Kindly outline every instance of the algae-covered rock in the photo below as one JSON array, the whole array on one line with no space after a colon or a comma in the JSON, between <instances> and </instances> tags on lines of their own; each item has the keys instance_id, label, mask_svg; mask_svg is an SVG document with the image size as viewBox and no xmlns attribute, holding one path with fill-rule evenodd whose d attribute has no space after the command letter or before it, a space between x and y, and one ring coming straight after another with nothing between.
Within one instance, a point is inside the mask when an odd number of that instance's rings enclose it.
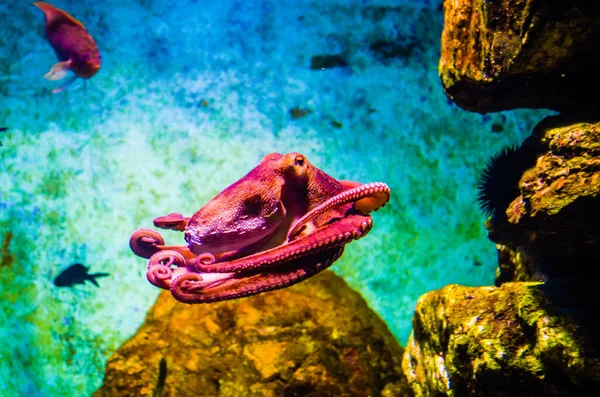
<instances>
[{"instance_id":1,"label":"algae-covered rock","mask_svg":"<svg viewBox=\"0 0 600 397\"><path fill-rule=\"evenodd\" d=\"M416 396L577 396L590 395L600 387L600 357L596 340L600 328L595 320L595 311L581 310L581 304L586 301L579 291L564 283L505 283L500 287L468 287L450 285L422 296L419 300L413 321L414 329L409 339L403 360L403 369Z\"/></svg>"},{"instance_id":2,"label":"algae-covered rock","mask_svg":"<svg viewBox=\"0 0 600 397\"><path fill-rule=\"evenodd\" d=\"M290 288L247 298L204 305L188 305L176 302L166 290L161 294L138 332L115 353L107 363L104 383L94 396L152 396L158 384L159 362L164 356L167 370L161 396L382 396L407 395L405 380L401 373L402 349L379 317L369 309L363 299L332 272L326 271L320 275Z\"/></svg>"},{"instance_id":3,"label":"algae-covered rock","mask_svg":"<svg viewBox=\"0 0 600 397\"><path fill-rule=\"evenodd\" d=\"M566 277L586 275L600 260L600 205L600 121L583 121L565 116L553 116L541 122L519 150L535 153L538 159L531 168L524 170L518 185L517 195L506 210L506 217L499 217L488 223L489 237L494 242L523 250L536 265L537 270L548 276Z\"/></svg>"},{"instance_id":4,"label":"algae-covered rock","mask_svg":"<svg viewBox=\"0 0 600 397\"><path fill-rule=\"evenodd\" d=\"M599 109L600 101L597 93L600 86L599 70L600 59L597 55L597 44L600 39L600 3L586 0L564 1L526 0L491 1L481 0L446 0L444 4L445 18L442 40L442 51L439 70L447 95L460 106L469 110L483 113L518 108L547 108L559 110Z\"/></svg>"},{"instance_id":5,"label":"algae-covered rock","mask_svg":"<svg viewBox=\"0 0 600 397\"><path fill-rule=\"evenodd\" d=\"M498 266L496 270L495 281L495 285L499 286L506 282L515 281L543 281L545 277L536 268L531 258L519 247L511 247L506 245L498 244L496 246L498 253Z\"/></svg>"}]
</instances>

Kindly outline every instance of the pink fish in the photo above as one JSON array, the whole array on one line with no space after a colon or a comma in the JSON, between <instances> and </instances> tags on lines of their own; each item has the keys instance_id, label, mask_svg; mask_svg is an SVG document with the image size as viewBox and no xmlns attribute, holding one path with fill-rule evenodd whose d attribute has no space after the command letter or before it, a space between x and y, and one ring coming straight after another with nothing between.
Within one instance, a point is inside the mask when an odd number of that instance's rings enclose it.
<instances>
[{"instance_id":1,"label":"pink fish","mask_svg":"<svg viewBox=\"0 0 600 397\"><path fill-rule=\"evenodd\" d=\"M101 67L101 58L96 44L93 38L82 23L63 10L45 2L39 1L32 3L42 10L45 16L46 26L46 35L59 60L44 77L49 80L59 80L64 78L70 69L76 75L64 85L52 91L54 93L59 93L67 87L78 77L86 79L93 77Z\"/></svg>"}]
</instances>

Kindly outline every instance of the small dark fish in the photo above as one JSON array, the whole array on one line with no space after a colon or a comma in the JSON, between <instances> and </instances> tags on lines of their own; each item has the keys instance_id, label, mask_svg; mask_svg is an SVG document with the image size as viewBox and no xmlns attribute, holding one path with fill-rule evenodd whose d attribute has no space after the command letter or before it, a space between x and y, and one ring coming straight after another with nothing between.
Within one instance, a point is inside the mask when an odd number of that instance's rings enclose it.
<instances>
[{"instance_id":1,"label":"small dark fish","mask_svg":"<svg viewBox=\"0 0 600 397\"><path fill-rule=\"evenodd\" d=\"M71 287L75 284L84 284L86 280L90 281L93 284L99 288L99 285L95 279L99 277L104 277L109 276L109 273L99 273L89 274L89 267L84 266L81 264L77 263L68 267L61 272L53 281L55 286L60 287Z\"/></svg>"},{"instance_id":2,"label":"small dark fish","mask_svg":"<svg viewBox=\"0 0 600 397\"><path fill-rule=\"evenodd\" d=\"M343 127L343 124L337 121L333 120L330 124L334 127L339 129Z\"/></svg>"},{"instance_id":3,"label":"small dark fish","mask_svg":"<svg viewBox=\"0 0 600 397\"><path fill-rule=\"evenodd\" d=\"M348 66L347 62L342 55L338 54L332 55L316 55L311 58L311 69L316 70L322 70L339 67L344 67Z\"/></svg>"},{"instance_id":4,"label":"small dark fish","mask_svg":"<svg viewBox=\"0 0 600 397\"><path fill-rule=\"evenodd\" d=\"M295 107L290 109L290 114L293 120L294 119L298 119L306 116L311 113L312 113L312 110L308 109L304 109L299 107Z\"/></svg>"},{"instance_id":5,"label":"small dark fish","mask_svg":"<svg viewBox=\"0 0 600 397\"><path fill-rule=\"evenodd\" d=\"M4 132L4 131L8 130L8 127L0 127L0 132ZM2 142L0 140L0 146L2 146Z\"/></svg>"},{"instance_id":6,"label":"small dark fish","mask_svg":"<svg viewBox=\"0 0 600 397\"><path fill-rule=\"evenodd\" d=\"M155 389L153 393L153 397L161 397L162 393L164 387L167 374L167 366L166 361L164 357L162 357L159 363L159 374L157 382Z\"/></svg>"},{"instance_id":7,"label":"small dark fish","mask_svg":"<svg viewBox=\"0 0 600 397\"><path fill-rule=\"evenodd\" d=\"M52 91L54 94L62 91L78 77L86 79L93 77L101 67L101 57L96 43L83 24L63 10L43 1L32 3L42 10L45 16L46 26L46 35L59 60L44 77L49 80L56 80L63 79L71 69L76 75L63 86Z\"/></svg>"}]
</instances>

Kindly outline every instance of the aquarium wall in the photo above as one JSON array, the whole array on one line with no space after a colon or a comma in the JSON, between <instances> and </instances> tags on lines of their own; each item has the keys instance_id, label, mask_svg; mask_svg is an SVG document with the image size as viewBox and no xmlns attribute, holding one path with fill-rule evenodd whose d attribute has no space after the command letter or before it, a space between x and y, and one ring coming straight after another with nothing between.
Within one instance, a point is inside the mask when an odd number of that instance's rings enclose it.
<instances>
[{"instance_id":1,"label":"aquarium wall","mask_svg":"<svg viewBox=\"0 0 600 397\"><path fill-rule=\"evenodd\" d=\"M89 395L102 384L104 366L109 356L137 330L160 291L146 281L147 261L132 254L128 239L137 228L152 227L153 218L175 212L190 215L226 187L243 176L268 153L298 152L335 179L387 183L391 189L391 202L374 214L374 227L368 236L350 245L331 269L362 295L403 345L412 329L411 319L419 295L451 283L473 286L492 284L498 257L493 243L489 241L477 200L477 178L491 156L507 146L519 144L546 112L540 111L513 111L483 115L462 111L445 97L437 70L443 21L441 1L339 1L194 1L56 1L52 3L82 22L96 41L102 58L102 68L91 79L78 79L61 93L51 93L62 83L43 79L58 59L46 37L43 12L28 1L0 1L0 126L7 129L0 132L0 239L3 245L0 266L0 385L5 396ZM89 274L105 273L91 281L56 283L56 277L74 264L82 264ZM164 232L170 244L185 244L179 232Z\"/></svg>"}]
</instances>

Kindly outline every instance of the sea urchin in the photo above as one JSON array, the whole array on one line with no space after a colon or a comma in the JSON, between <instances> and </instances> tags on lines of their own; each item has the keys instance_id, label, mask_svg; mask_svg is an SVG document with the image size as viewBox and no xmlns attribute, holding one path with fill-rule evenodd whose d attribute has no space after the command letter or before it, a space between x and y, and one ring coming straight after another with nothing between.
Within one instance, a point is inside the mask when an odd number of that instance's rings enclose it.
<instances>
[{"instance_id":1,"label":"sea urchin","mask_svg":"<svg viewBox=\"0 0 600 397\"><path fill-rule=\"evenodd\" d=\"M494 217L505 213L506 209L515 198L520 195L519 181L524 171L535 164L535 155L532 156L531 150L526 150L522 147L513 146L505 148L499 153L493 156L489 161L482 173L477 187L478 191L478 199L481 209L486 215Z\"/></svg>"}]
</instances>

